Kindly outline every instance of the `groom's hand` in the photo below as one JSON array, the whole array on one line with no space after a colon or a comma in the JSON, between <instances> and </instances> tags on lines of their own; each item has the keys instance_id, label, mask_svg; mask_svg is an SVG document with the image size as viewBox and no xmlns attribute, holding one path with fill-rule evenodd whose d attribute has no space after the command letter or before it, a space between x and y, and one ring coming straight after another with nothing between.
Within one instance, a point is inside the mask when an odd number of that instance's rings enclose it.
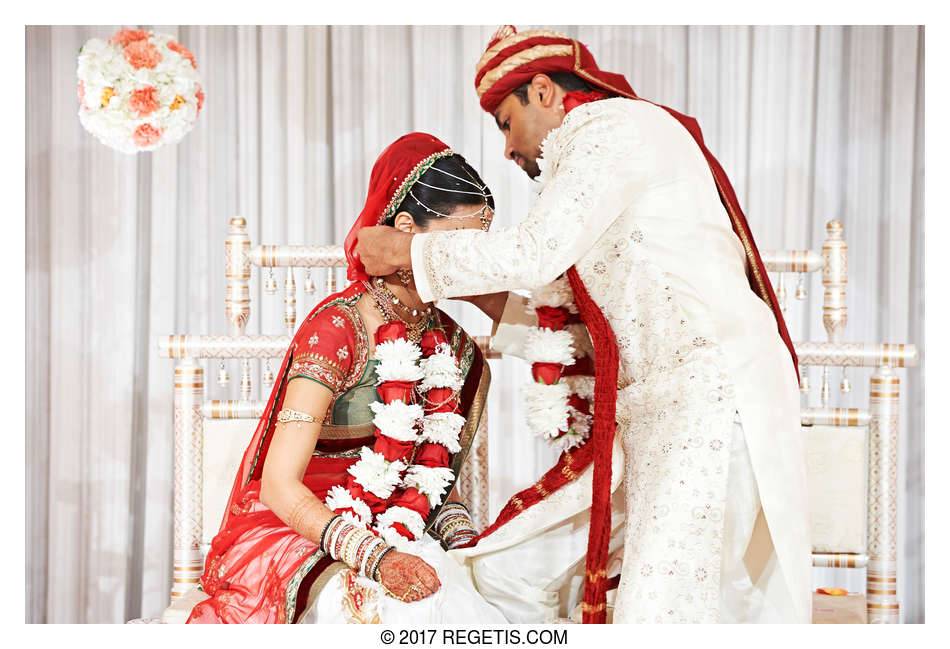
<instances>
[{"instance_id":1,"label":"groom's hand","mask_svg":"<svg viewBox=\"0 0 950 649\"><path fill-rule=\"evenodd\" d=\"M388 226L373 226L360 229L355 250L368 274L372 276L384 276L389 275L402 268L411 268L411 244L412 234L404 232Z\"/></svg>"}]
</instances>

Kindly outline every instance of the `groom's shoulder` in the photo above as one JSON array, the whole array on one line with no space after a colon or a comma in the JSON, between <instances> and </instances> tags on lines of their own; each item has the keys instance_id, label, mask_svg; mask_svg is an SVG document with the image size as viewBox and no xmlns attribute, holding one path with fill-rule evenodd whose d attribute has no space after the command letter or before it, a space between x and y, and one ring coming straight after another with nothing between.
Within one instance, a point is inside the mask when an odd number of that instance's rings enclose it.
<instances>
[{"instance_id":1,"label":"groom's shoulder","mask_svg":"<svg viewBox=\"0 0 950 649\"><path fill-rule=\"evenodd\" d=\"M651 134L658 128L670 127L670 115L660 107L647 101L618 97L584 104L571 113L577 112L574 133L582 138L596 133L607 134L612 138L624 137L625 135L634 136L640 139L649 139Z\"/></svg>"}]
</instances>

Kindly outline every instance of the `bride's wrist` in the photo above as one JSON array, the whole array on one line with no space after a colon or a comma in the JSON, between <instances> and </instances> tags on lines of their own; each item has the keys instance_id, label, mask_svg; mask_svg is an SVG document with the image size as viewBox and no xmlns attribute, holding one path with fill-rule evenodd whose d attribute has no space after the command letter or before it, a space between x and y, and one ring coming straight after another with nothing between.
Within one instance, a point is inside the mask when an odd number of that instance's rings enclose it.
<instances>
[{"instance_id":1,"label":"bride's wrist","mask_svg":"<svg viewBox=\"0 0 950 649\"><path fill-rule=\"evenodd\" d=\"M321 536L321 549L335 560L341 561L359 574L375 580L378 568L383 559L393 548L373 532L349 522L340 516L335 516L328 524Z\"/></svg>"}]
</instances>

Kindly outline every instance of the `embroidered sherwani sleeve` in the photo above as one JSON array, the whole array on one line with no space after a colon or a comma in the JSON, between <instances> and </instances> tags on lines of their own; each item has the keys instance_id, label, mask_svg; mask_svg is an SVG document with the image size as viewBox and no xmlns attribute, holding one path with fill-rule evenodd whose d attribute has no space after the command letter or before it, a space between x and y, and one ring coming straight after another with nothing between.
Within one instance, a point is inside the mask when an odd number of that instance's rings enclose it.
<instances>
[{"instance_id":1,"label":"embroidered sherwani sleeve","mask_svg":"<svg viewBox=\"0 0 950 649\"><path fill-rule=\"evenodd\" d=\"M412 239L412 264L419 296L426 301L437 299L520 289L532 290L553 281L585 254L646 185L648 166L630 120L620 120L611 111L588 114L578 107L565 121L544 146L544 186L526 219L516 227L492 232L465 230L419 234Z\"/></svg>"}]
</instances>

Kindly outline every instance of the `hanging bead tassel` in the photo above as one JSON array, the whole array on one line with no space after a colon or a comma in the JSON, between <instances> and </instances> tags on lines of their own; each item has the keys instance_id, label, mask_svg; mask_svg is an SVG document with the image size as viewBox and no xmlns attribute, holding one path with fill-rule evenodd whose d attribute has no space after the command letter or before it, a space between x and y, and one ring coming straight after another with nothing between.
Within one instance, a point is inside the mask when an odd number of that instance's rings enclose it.
<instances>
[{"instance_id":1,"label":"hanging bead tassel","mask_svg":"<svg viewBox=\"0 0 950 649\"><path fill-rule=\"evenodd\" d=\"M842 372L840 384L840 391L843 393L849 393L851 390L851 384L847 376L846 368L842 368Z\"/></svg>"},{"instance_id":2,"label":"hanging bead tassel","mask_svg":"<svg viewBox=\"0 0 950 649\"><path fill-rule=\"evenodd\" d=\"M251 383L250 362L247 358L242 361L242 371L240 391L241 391L241 399L246 400L250 400L251 390Z\"/></svg>"},{"instance_id":3,"label":"hanging bead tassel","mask_svg":"<svg viewBox=\"0 0 950 649\"><path fill-rule=\"evenodd\" d=\"M265 291L270 295L276 294L277 288L277 283L274 274L272 266L268 271L268 276L265 282Z\"/></svg>"},{"instance_id":4,"label":"hanging bead tassel","mask_svg":"<svg viewBox=\"0 0 950 649\"><path fill-rule=\"evenodd\" d=\"M222 387L227 387L229 383L229 376L224 362L221 362L220 367L218 374L217 383Z\"/></svg>"},{"instance_id":5,"label":"hanging bead tassel","mask_svg":"<svg viewBox=\"0 0 950 649\"><path fill-rule=\"evenodd\" d=\"M779 273L778 285L775 292L782 312L784 313L787 309L787 291L785 287L785 282L784 273Z\"/></svg>"},{"instance_id":6,"label":"hanging bead tassel","mask_svg":"<svg viewBox=\"0 0 950 649\"><path fill-rule=\"evenodd\" d=\"M799 273L799 277L796 289L795 296L797 300L803 300L807 298L808 294L805 283L805 273Z\"/></svg>"},{"instance_id":7,"label":"hanging bead tassel","mask_svg":"<svg viewBox=\"0 0 950 649\"><path fill-rule=\"evenodd\" d=\"M800 380L800 392L807 395L810 391L810 384L809 377L807 372L802 372Z\"/></svg>"},{"instance_id":8,"label":"hanging bead tassel","mask_svg":"<svg viewBox=\"0 0 950 649\"><path fill-rule=\"evenodd\" d=\"M303 291L307 294L310 295L314 294L316 290L315 285L312 279L311 270L308 268L306 272L306 275L303 287Z\"/></svg>"},{"instance_id":9,"label":"hanging bead tassel","mask_svg":"<svg viewBox=\"0 0 950 649\"><path fill-rule=\"evenodd\" d=\"M820 395L822 407L826 407L830 401L830 372L828 367L824 367L822 374L821 391Z\"/></svg>"},{"instance_id":10,"label":"hanging bead tassel","mask_svg":"<svg viewBox=\"0 0 950 649\"><path fill-rule=\"evenodd\" d=\"M297 315L296 306L296 285L292 266L287 269L287 274L284 286L285 292L284 300L285 304L285 326L289 335L293 335L296 328L296 319Z\"/></svg>"}]
</instances>

